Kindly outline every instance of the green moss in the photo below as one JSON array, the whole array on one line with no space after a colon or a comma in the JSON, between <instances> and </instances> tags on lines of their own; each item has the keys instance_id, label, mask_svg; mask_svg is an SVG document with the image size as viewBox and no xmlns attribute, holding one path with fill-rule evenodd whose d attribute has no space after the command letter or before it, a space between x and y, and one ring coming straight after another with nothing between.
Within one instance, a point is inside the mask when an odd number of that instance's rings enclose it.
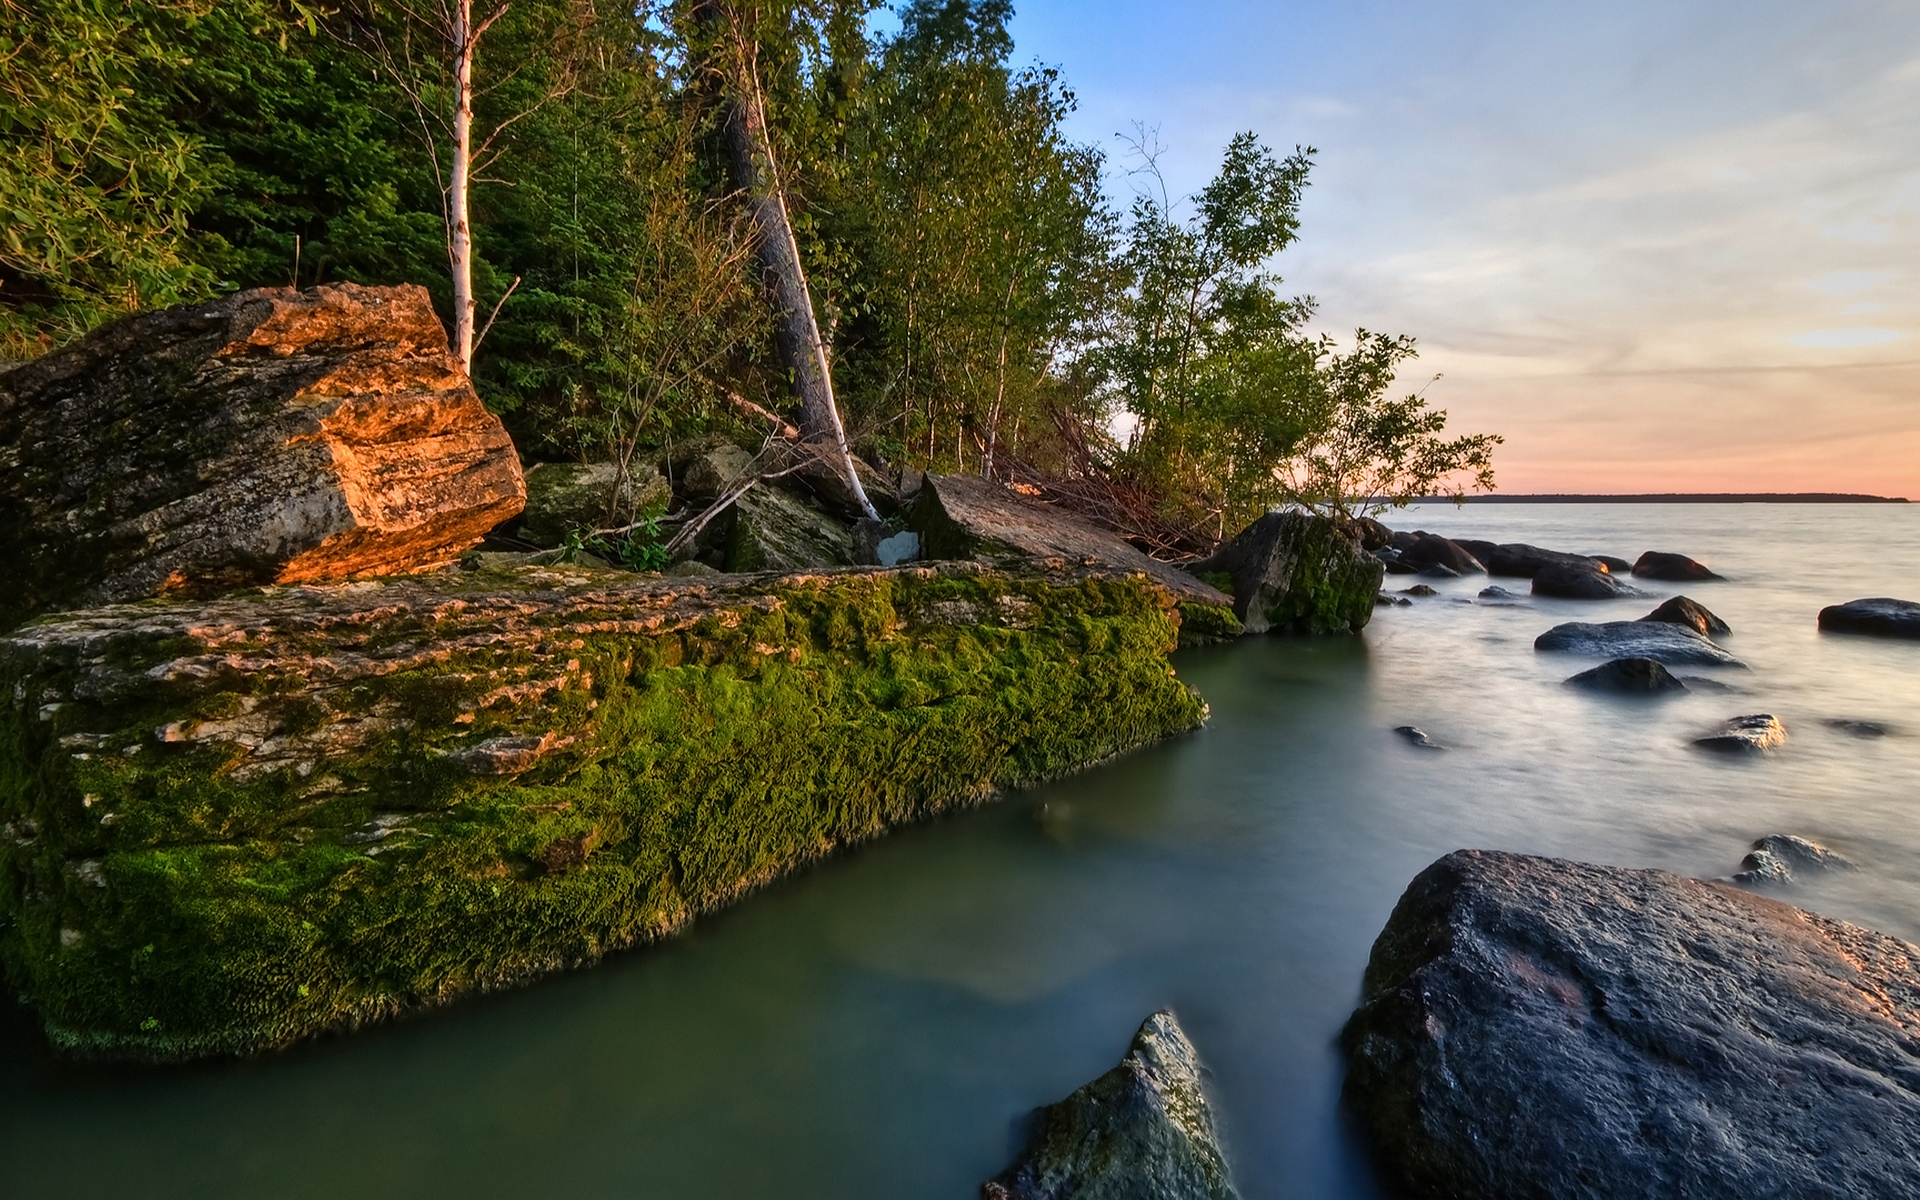
<instances>
[{"instance_id":1,"label":"green moss","mask_svg":"<svg viewBox=\"0 0 1920 1200\"><path fill-rule=\"evenodd\" d=\"M72 691L83 665L52 654L0 657L0 684L16 698L0 725L0 955L13 985L41 1009L51 1040L73 1053L166 1060L251 1051L594 960L610 949L657 937L799 864L906 823L1194 726L1204 707L1166 668L1180 623L1163 593L1140 579L1036 580L974 570L831 575L783 581L772 595L732 604L687 627L640 635L570 627L319 690L259 671L246 681L213 676L42 710L28 698ZM447 752L509 734L558 746L517 777L477 776ZM320 759L255 773L248 742L353 728L359 739ZM561 681L543 691L489 697L506 668Z\"/></svg>"}]
</instances>

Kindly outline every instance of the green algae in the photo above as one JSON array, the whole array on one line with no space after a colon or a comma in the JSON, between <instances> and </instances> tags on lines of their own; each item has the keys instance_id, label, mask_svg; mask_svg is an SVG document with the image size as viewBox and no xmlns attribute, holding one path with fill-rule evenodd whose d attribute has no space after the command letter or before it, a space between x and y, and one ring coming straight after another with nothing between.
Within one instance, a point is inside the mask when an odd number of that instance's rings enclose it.
<instances>
[{"instance_id":1,"label":"green algae","mask_svg":"<svg viewBox=\"0 0 1920 1200\"><path fill-rule=\"evenodd\" d=\"M31 652L0 642L0 684L14 700L0 717L0 962L60 1048L79 1055L166 1060L254 1051L591 962L613 949L659 937L798 865L1009 786L1070 770L1198 724L1205 708L1165 665L1185 608L1139 577L1044 578L977 569L790 576L688 621L644 633L580 619L488 642L419 607L346 639L314 622L285 622L273 642L282 655L390 651L405 665L324 687L312 663L246 670L169 634L99 646L81 638ZM461 754L508 739L539 750L515 774L476 774ZM262 771L251 766L268 748L305 739L332 749ZM166 670L188 648L207 669ZM470 590L506 585L498 578L461 581ZM539 688L501 688L501 679L539 680Z\"/></svg>"}]
</instances>

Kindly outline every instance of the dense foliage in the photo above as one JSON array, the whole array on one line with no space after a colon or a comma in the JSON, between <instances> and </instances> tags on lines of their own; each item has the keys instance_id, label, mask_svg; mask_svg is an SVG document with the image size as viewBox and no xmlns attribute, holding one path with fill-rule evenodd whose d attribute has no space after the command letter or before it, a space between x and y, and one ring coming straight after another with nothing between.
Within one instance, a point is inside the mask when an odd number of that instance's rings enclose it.
<instances>
[{"instance_id":1,"label":"dense foliage","mask_svg":"<svg viewBox=\"0 0 1920 1200\"><path fill-rule=\"evenodd\" d=\"M1097 510L1110 497L1204 541L1280 502L1348 513L1441 486L1462 469L1472 486L1490 486L1489 439L1444 439L1444 414L1383 396L1412 343L1363 333L1347 355L1304 333L1312 302L1285 296L1271 263L1294 239L1312 151L1277 156L1249 132L1232 139L1215 180L1186 202L1157 189L1120 213L1107 198L1106 156L1063 132L1075 98L1055 69L1014 64L1009 0L907 0L892 34L871 34L875 0L724 0L729 19L759 45L756 68L847 426L862 454L879 461L1037 482L1078 481L1057 494ZM444 72L417 9L397 0L0 0L0 358L27 358L123 311L193 300L233 288L337 281L425 283L449 312ZM701 32L719 0L514 0L477 45L474 124L487 149L475 172L473 290L480 318L499 312L474 361L480 387L530 457L626 458L710 429L755 437L790 399L741 204L730 179Z\"/></svg>"}]
</instances>

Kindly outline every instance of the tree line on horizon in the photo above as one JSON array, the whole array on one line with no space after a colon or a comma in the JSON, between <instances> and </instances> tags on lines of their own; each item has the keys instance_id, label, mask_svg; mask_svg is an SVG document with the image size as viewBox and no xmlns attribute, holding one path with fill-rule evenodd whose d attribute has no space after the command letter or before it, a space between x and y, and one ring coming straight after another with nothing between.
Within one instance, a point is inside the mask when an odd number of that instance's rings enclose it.
<instances>
[{"instance_id":1,"label":"tree line on horizon","mask_svg":"<svg viewBox=\"0 0 1920 1200\"><path fill-rule=\"evenodd\" d=\"M831 380L829 399L856 453L886 465L978 473L1042 492L1174 554L1195 552L1278 503L1352 516L1443 489L1491 488L1493 435L1446 437L1444 413L1389 389L1415 350L1413 339L1359 331L1345 349L1308 331L1312 299L1286 296L1272 262L1296 237L1313 151L1277 154L1249 132L1231 139L1214 180L1189 199L1167 194L1144 138L1128 163L1136 192L1123 211L1108 196L1108 155L1064 131L1075 97L1056 68L1014 64L1010 0L907 0L891 33L872 32L877 0L510 0L0 0L0 359L30 359L116 316L257 286L420 283L431 291L482 393L530 459L623 460L710 432L751 440L808 396L794 319L801 308ZM802 300L779 288L767 254L769 221L785 220Z\"/></svg>"}]
</instances>

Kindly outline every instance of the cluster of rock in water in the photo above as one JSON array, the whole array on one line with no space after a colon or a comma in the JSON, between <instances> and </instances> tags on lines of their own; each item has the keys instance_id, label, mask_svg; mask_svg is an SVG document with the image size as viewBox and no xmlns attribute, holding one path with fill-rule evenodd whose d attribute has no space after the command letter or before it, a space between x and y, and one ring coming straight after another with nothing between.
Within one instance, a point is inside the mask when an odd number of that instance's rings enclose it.
<instances>
[{"instance_id":1,"label":"cluster of rock in water","mask_svg":"<svg viewBox=\"0 0 1920 1200\"><path fill-rule=\"evenodd\" d=\"M338 287L258 291L124 321L0 378L0 532L13 567L0 581L1 640L13 754L0 812L6 962L52 988L85 978L68 1049L151 1058L247 1051L563 966L676 922L820 851L965 798L966 789L1066 766L1013 742L983 750L971 776L842 830L797 832L813 848L718 874L705 897L657 883L637 927L522 948L470 978L438 980L439 996L361 995L320 1014L249 992L247 1028L195 1040L142 1015L138 964L116 982L88 923L125 901L118 847L141 835L138 795L107 799L80 781L141 776L149 759L203 772L222 798L193 837L247 839L263 802L302 811L301 853L334 807L339 855L383 865L420 851L432 812L374 811L354 796L412 784L482 798L529 796L519 847L475 878L496 897L509 881L580 895L619 831L568 808L567 779L614 761L597 671L773 670L808 653L838 672L901 631L928 648L978 625L988 647L1037 633L1053 606L1076 604L1140 646L1262 632L1354 634L1368 623L1385 575L1528 578L1532 596L1590 601L1642 596L1637 580L1707 584L1718 577L1690 558L1652 551L1633 561L1271 513L1184 571L1147 557L1116 535L973 478L892 476L858 464L884 521L864 521L842 476L795 445L754 454L721 440L680 447L657 463L521 465L509 440L453 361L423 290ZM1852 865L1823 846L1777 834L1760 840L1726 884L1477 850L1448 855L1413 882L1375 945L1360 1007L1346 1027L1347 1096L1399 1183L1429 1196L1906 1196L1920 1148L1911 1030L1920 1024L1920 949L1741 890ZM989 1199L1233 1196L1193 1048L1170 1013L1150 1016L1118 1068L1036 1115L1027 1151L983 1190ZM1731 631L1697 601L1675 596L1636 621L1560 624L1535 647L1605 658L1569 686L1652 695L1710 684L1672 669L1743 665L1716 642ZM616 513L704 511L730 496L660 578L617 572L579 543ZM1189 725L1198 699L1120 656L1107 664L1140 710L1083 750L1089 758ZM1920 638L1920 604L1872 598L1822 610L1822 630ZM1786 736L1777 718L1750 713L1700 736L1702 748L1764 754ZM1524 597L1493 584L1481 601L1516 606ZM364 756L363 782L328 756ZM1410 725L1399 731L1416 748L1442 748ZM423 668L439 690L397 687ZM1054 647L1090 671L1080 645Z\"/></svg>"}]
</instances>

